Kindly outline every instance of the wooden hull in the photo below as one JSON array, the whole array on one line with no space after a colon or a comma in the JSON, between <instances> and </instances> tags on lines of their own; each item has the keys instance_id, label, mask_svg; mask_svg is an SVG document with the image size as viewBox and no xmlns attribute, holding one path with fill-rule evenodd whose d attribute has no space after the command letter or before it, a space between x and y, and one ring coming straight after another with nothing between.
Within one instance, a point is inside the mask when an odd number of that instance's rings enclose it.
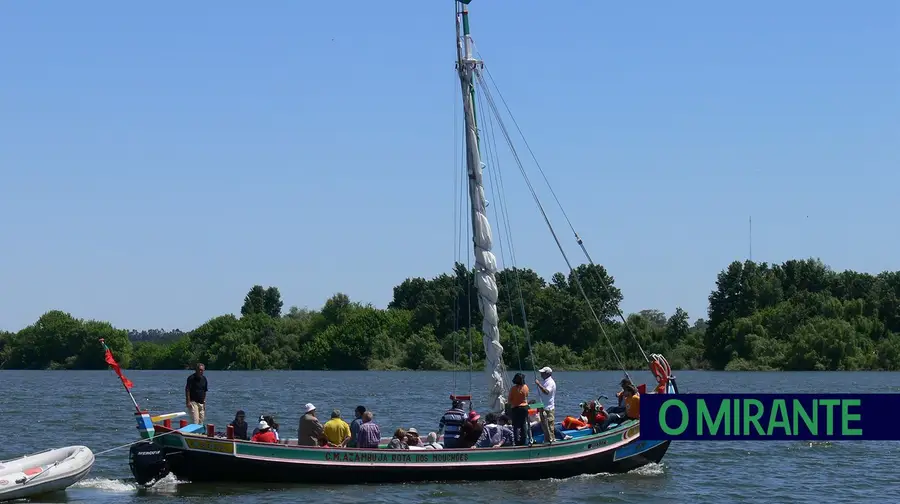
<instances>
[{"instance_id":1,"label":"wooden hull","mask_svg":"<svg viewBox=\"0 0 900 504\"><path fill-rule=\"evenodd\" d=\"M529 447L511 447L495 449L415 450L311 448L235 441L189 434L170 433L154 441L164 449L169 470L180 479L195 482L266 482L332 484L391 483L442 481L531 480L549 478L565 478L587 474L626 472L650 463L660 463L671 442L642 440L639 435L639 423L630 423L604 433Z\"/></svg>"}]
</instances>

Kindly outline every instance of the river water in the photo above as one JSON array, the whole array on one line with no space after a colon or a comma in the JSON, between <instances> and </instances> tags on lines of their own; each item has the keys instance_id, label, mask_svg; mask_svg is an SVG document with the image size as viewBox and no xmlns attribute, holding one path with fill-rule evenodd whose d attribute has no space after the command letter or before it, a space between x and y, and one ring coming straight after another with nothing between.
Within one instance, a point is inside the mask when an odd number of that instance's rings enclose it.
<instances>
[{"instance_id":1,"label":"river water","mask_svg":"<svg viewBox=\"0 0 900 504\"><path fill-rule=\"evenodd\" d=\"M622 475L594 475L561 480L492 483L337 486L293 485L193 484L169 478L150 489L138 489L131 480L127 448L99 455L91 475L65 492L43 498L39 502L128 503L239 502L243 504L311 502L491 502L544 503L602 502L657 503L789 502L793 504L828 502L897 502L900 488L900 442L864 442L805 443L799 442L674 442L662 463ZM222 430L237 409L246 409L249 421L261 413L274 413L284 435L294 437L301 407L309 401L316 405L322 419L337 407L350 419L357 403L373 410L384 434L399 426L414 427L424 433L436 429L439 418L448 405L448 393L467 394L471 389L477 399L484 387L481 374L438 372L320 372L307 371L209 372L208 420ZM136 440L133 408L117 377L110 371L0 371L0 460L53 447L84 443L97 453ZM770 373L682 372L678 374L681 392L863 392L900 393L900 373L851 372L803 373ZM186 371L126 371L140 406L154 413L183 411ZM613 397L621 372L557 372L557 417L578 412L578 403L602 394ZM652 381L649 372L632 372L634 378Z\"/></svg>"}]
</instances>

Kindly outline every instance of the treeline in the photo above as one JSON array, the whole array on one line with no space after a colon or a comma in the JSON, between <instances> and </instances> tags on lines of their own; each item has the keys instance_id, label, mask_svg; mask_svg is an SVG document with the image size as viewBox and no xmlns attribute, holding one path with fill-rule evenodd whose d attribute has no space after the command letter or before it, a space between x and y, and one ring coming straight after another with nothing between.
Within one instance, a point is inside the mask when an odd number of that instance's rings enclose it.
<instances>
[{"instance_id":1,"label":"treeline","mask_svg":"<svg viewBox=\"0 0 900 504\"><path fill-rule=\"evenodd\" d=\"M548 365L561 369L637 369L645 366L641 351L664 354L675 369L779 370L900 370L900 271L873 275L848 271L837 274L817 260L792 260L779 265L735 262L719 274L716 289L709 296L709 319L690 324L688 314L678 307L670 317L655 309L627 315L628 325L621 323L619 308L623 296L603 266L581 265L568 275L557 273L547 282L530 269L509 269L498 272L500 329L505 363L509 369ZM209 369L310 369L333 370L389 369L441 370L483 368L484 350L480 330L481 322L473 273L457 263L452 272L432 279L410 278L394 288L393 299L386 310L351 301L344 293L335 294L318 311L292 307L285 313L278 288L255 286L245 296L240 316L222 315L189 332L156 330L136 332L116 329L106 322L84 321L58 310L45 313L36 323L16 333L0 333L0 369L101 369L106 366L96 340L104 337L123 367L146 369L182 369L203 361ZM579 282L591 302L589 306L580 294Z\"/></svg>"}]
</instances>

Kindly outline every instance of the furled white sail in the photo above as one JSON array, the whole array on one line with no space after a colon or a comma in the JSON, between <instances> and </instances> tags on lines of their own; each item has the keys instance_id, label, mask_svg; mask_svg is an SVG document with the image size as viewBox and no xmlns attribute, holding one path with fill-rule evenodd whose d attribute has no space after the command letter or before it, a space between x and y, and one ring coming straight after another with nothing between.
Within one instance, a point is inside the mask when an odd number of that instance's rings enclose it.
<instances>
[{"instance_id":1,"label":"furled white sail","mask_svg":"<svg viewBox=\"0 0 900 504\"><path fill-rule=\"evenodd\" d=\"M498 297L498 288L495 276L497 269L496 258L492 251L492 231L486 212L486 202L482 177L484 165L481 161L478 142L477 126L473 101L474 93L474 75L481 63L472 57L472 42L468 32L468 20L464 18L465 33L458 39L459 71L461 81L466 132L466 156L469 185L469 198L472 208L472 216L475 268L475 283L478 295L479 309L483 316L483 341L486 358L485 366L489 382L487 402L490 411L501 412L504 408L506 400L505 371L502 360L503 348L500 342L499 323L496 305ZM461 16L468 16L464 10Z\"/></svg>"}]
</instances>

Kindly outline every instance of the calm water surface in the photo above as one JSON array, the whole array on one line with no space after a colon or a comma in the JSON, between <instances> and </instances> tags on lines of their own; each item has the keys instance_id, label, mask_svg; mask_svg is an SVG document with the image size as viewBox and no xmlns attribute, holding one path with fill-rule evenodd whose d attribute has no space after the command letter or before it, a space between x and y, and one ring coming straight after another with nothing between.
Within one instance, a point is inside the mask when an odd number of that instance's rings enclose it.
<instances>
[{"instance_id":1,"label":"calm water surface","mask_svg":"<svg viewBox=\"0 0 900 504\"><path fill-rule=\"evenodd\" d=\"M789 442L674 442L662 463L622 475L598 475L559 480L458 484L424 484L355 486L195 484L168 479L147 490L133 485L126 448L99 456L89 477L60 494L44 498L39 502L126 503L239 502L243 504L313 502L441 502L461 499L473 502L561 503L584 502L673 503L774 502L809 503L832 502L899 502L900 479L900 442L843 442L810 444ZM435 431L450 392L469 393L470 381L468 373L412 372L209 372L208 421L224 428L237 409L246 409L249 419L261 413L275 413L284 435L295 436L301 406L312 401L324 417L338 407L349 417L357 403L373 409L384 433L398 426L417 428L421 432ZM131 403L112 371L0 371L0 460L48 448L76 444L87 445L97 453L136 440ZM683 392L900 392L900 373L745 373L679 372L679 386ZM189 372L155 371L128 371L139 404L154 413L184 411L183 385ZM558 417L578 412L578 403L602 393L612 397L622 373L614 372L556 372ZM480 373L471 385L476 397L483 388ZM634 372L637 379L652 381L649 372Z\"/></svg>"}]
</instances>

